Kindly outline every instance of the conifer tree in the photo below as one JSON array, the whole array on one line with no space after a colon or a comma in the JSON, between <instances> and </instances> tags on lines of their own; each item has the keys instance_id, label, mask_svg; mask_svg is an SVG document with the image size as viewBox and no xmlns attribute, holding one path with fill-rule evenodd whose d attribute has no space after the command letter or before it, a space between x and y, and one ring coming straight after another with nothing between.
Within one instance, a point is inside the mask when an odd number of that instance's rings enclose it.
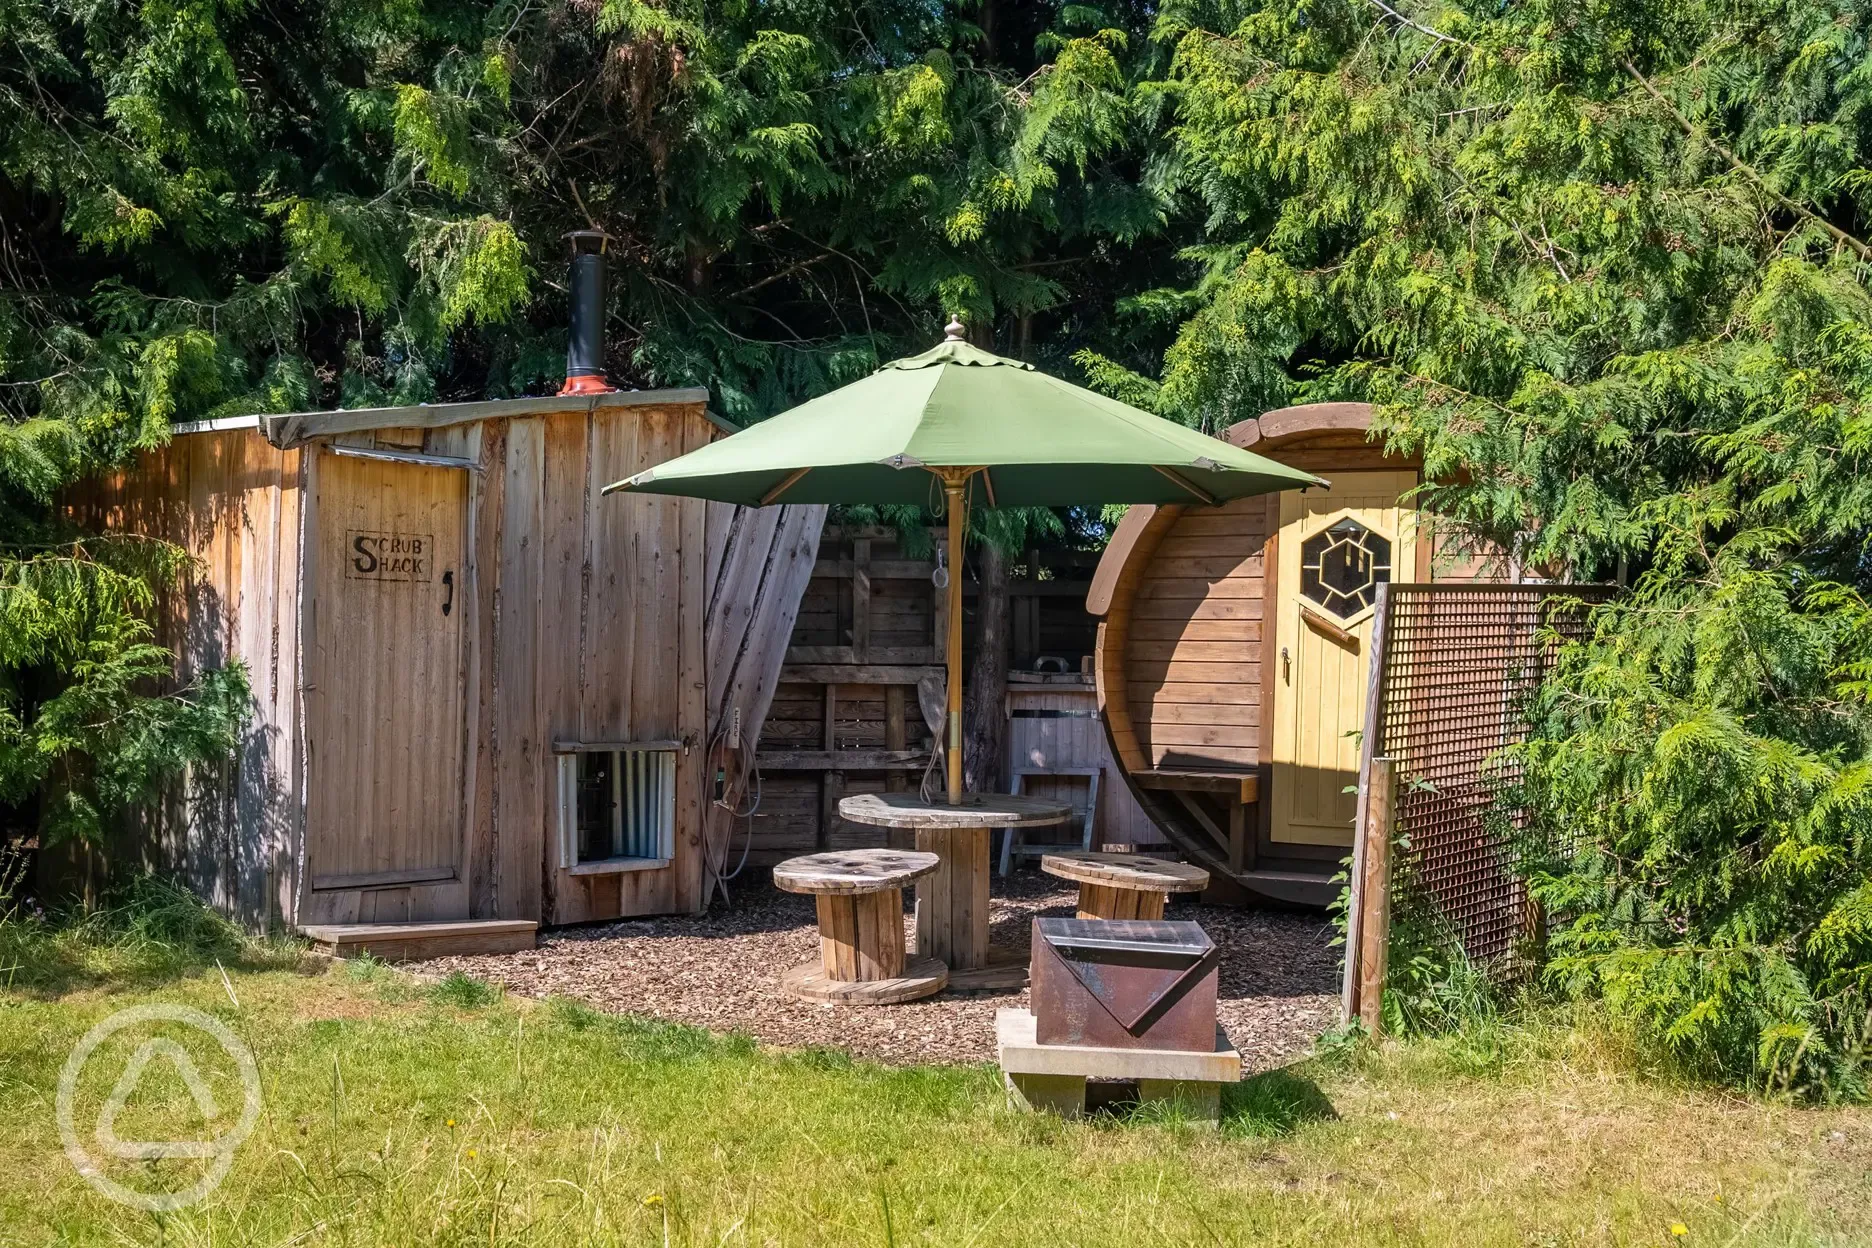
<instances>
[{"instance_id":1,"label":"conifer tree","mask_svg":"<svg viewBox=\"0 0 1872 1248\"><path fill-rule=\"evenodd\" d=\"M951 311L1013 351L1058 359L1081 340L1115 351L1104 332L1121 245L1157 222L1156 199L1135 185L1125 88L1148 45L1148 5L1096 9L992 0L811 0L759 6L698 0L568 0L345 5L195 0L75 7L46 0L0 0L0 587L0 804L49 836L95 832L165 774L228 750L245 696L236 670L154 697L169 662L148 625L153 593L187 571L177 552L74 534L55 521L54 498L72 480L163 441L174 423L236 414L549 393L564 367L563 233L596 226L615 238L608 366L619 385L705 385L727 416L750 422L933 342Z\"/></svg>"},{"instance_id":2,"label":"conifer tree","mask_svg":"<svg viewBox=\"0 0 1872 1248\"><path fill-rule=\"evenodd\" d=\"M1137 90L1168 102L1155 185L1203 223L1187 284L1134 294L1122 308L1175 327L1158 376L1087 353L1083 363L1107 386L1210 429L1288 401L1374 399L1388 445L1423 457L1426 505L1511 553L1530 573L1564 579L1623 579L1630 587L1541 695L1523 795L1556 845L1580 848L1537 864L1536 890L1567 923L1554 939L1550 983L1598 998L1691 1071L1818 1092L1859 1092L1872 990L1872 628L1867 606L1872 526L1872 304L1866 289L1872 132L1871 6L1846 0L1638 0L1435 6L1360 0L1167 3L1155 39L1173 51L1168 73Z\"/></svg>"}]
</instances>

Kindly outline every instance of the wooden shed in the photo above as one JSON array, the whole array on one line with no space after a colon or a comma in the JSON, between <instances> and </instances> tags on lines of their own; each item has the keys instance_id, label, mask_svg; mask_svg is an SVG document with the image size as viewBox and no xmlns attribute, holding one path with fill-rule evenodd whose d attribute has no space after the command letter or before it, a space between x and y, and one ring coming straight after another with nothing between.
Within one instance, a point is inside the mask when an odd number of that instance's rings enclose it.
<instances>
[{"instance_id":1,"label":"wooden shed","mask_svg":"<svg viewBox=\"0 0 1872 1248\"><path fill-rule=\"evenodd\" d=\"M384 925L431 924L399 933L412 941L483 940L495 920L509 932L546 924L702 909L727 828L712 816L713 759L736 730L752 744L774 689L787 636L816 548L823 507L746 510L688 499L599 494L603 485L700 446L731 427L708 414L706 391L685 389L309 413L201 423L69 500L68 514L85 525L168 538L198 557L196 572L163 606L163 637L179 653L179 675L244 660L254 692L253 717L238 759L215 775L191 775L113 849L114 857L178 871L217 906L253 924L294 926L334 945Z\"/></svg>"},{"instance_id":2,"label":"wooden shed","mask_svg":"<svg viewBox=\"0 0 1872 1248\"><path fill-rule=\"evenodd\" d=\"M1170 505L1129 508L1103 556L1088 596L1088 610L1101 618L1093 676L1113 755L1141 805L1178 849L1244 894L1306 904L1326 904L1337 890L1328 882L1351 847L1358 751L1356 732L1362 728L1376 586L1388 580L1505 579L1502 562L1439 546L1434 520L1413 507L1406 495L1420 483L1418 462L1386 454L1369 440L1372 408L1362 403L1324 403L1281 409L1233 426L1222 435L1228 442L1325 477L1332 488L1285 492L1210 508Z\"/></svg>"}]
</instances>

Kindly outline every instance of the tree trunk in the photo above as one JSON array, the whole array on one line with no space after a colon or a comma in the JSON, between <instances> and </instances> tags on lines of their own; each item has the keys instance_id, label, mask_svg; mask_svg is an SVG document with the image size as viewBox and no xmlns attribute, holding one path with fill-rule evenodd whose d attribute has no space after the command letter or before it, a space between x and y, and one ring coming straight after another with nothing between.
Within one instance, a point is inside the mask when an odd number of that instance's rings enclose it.
<instances>
[{"instance_id":1,"label":"tree trunk","mask_svg":"<svg viewBox=\"0 0 1872 1248\"><path fill-rule=\"evenodd\" d=\"M976 652L967 678L964 712L964 788L970 792L1005 792L1004 759L1006 748L1006 726L1003 708L1009 665L1009 602L1006 557L993 544L986 544L977 551L980 579L977 589L978 634Z\"/></svg>"}]
</instances>

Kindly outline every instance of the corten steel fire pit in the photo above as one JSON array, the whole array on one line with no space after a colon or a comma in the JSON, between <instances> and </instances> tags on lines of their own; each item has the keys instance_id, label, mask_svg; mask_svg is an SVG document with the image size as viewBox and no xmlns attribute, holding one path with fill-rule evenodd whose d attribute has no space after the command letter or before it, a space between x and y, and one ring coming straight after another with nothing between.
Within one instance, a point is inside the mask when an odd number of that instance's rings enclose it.
<instances>
[{"instance_id":1,"label":"corten steel fire pit","mask_svg":"<svg viewBox=\"0 0 1872 1248\"><path fill-rule=\"evenodd\" d=\"M1219 951L1199 925L1187 921L1036 918L1034 924L1031 998L1038 1044L1209 1053L1216 1048Z\"/></svg>"}]
</instances>

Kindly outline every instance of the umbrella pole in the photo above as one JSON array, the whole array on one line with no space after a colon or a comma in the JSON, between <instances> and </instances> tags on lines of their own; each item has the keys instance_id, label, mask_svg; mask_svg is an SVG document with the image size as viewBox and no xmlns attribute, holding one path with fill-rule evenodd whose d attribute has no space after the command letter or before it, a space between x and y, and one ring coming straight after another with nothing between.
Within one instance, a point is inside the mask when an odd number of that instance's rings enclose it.
<instances>
[{"instance_id":1,"label":"umbrella pole","mask_svg":"<svg viewBox=\"0 0 1872 1248\"><path fill-rule=\"evenodd\" d=\"M948 559L946 660L947 670L946 708L947 712L947 799L950 806L962 805L963 764L962 747L962 677L963 657L962 558L966 500L967 475L944 473L944 486L948 515L947 542Z\"/></svg>"}]
</instances>

